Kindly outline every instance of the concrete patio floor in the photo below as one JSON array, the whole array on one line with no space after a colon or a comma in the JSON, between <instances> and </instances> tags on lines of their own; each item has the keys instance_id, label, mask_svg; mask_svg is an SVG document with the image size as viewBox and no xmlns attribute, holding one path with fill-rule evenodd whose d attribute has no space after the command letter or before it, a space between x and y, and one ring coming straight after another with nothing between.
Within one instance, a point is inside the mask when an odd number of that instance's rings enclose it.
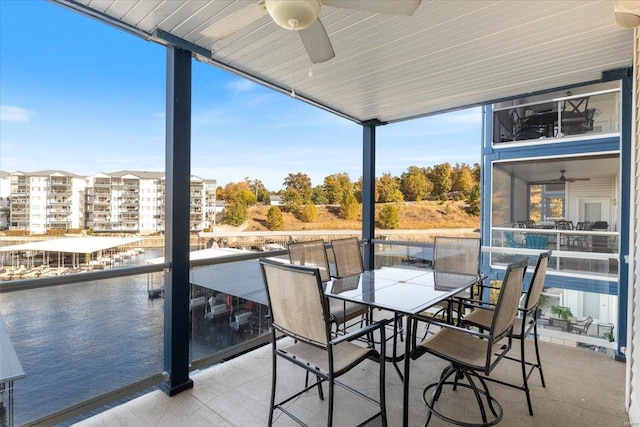
<instances>
[{"instance_id":1,"label":"concrete patio floor","mask_svg":"<svg viewBox=\"0 0 640 427\"><path fill-rule=\"evenodd\" d=\"M491 392L504 408L504 417L500 424L507 426L629 426L629 419L624 406L625 364L616 361L608 354L547 342L540 342L546 388L541 387L539 375L534 371L530 381L534 416L529 416L524 393L498 384L489 384ZM171 398L157 390L77 423L77 426L261 426L267 425L271 378L271 346L268 345L229 361L204 370L192 373L194 388ZM427 412L421 396L424 385L436 381L446 363L432 356L426 355L411 364L410 426L423 425ZM337 387L334 421L335 426L356 426L375 412L376 407ZM290 410L312 426L326 425L326 401L319 401L317 391L313 390L290 402ZM402 382L391 364L386 363L386 382L388 421L389 426L401 426ZM367 361L344 377L344 381L377 398L378 364ZM476 405L471 395L461 388L458 392L443 392L441 405L449 405L458 413L473 417ZM304 373L300 369L279 361L278 369L279 391L286 392L304 384ZM521 378L519 364L504 359L493 372L496 377L516 382ZM281 426L297 425L277 411L274 425ZM434 417L429 425L448 425ZM533 348L532 342L527 342L527 355ZM375 420L370 425L379 426L381 421Z\"/></svg>"}]
</instances>

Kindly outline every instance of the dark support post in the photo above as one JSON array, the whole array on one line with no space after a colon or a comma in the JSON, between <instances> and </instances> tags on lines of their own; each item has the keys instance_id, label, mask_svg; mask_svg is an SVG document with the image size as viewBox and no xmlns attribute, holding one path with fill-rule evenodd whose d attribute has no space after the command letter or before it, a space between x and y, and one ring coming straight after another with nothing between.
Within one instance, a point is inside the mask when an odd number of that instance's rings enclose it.
<instances>
[{"instance_id":1,"label":"dark support post","mask_svg":"<svg viewBox=\"0 0 640 427\"><path fill-rule=\"evenodd\" d=\"M375 236L374 232L375 226L375 135L376 127L383 123L373 120L363 123L363 177L362 200L362 237L365 241L363 259L365 269L369 270L374 268L374 250L372 240Z\"/></svg>"},{"instance_id":2,"label":"dark support post","mask_svg":"<svg viewBox=\"0 0 640 427\"><path fill-rule=\"evenodd\" d=\"M168 380L160 384L160 388L170 397L194 386L189 374L189 249L190 167L191 76L191 52L173 47L167 47L166 145L165 238L165 259L172 266L165 275L164 290L164 370L169 376Z\"/></svg>"},{"instance_id":3,"label":"dark support post","mask_svg":"<svg viewBox=\"0 0 640 427\"><path fill-rule=\"evenodd\" d=\"M618 346L615 356L616 360L626 362L626 355L622 351L623 347L628 349L627 343L628 313L628 303L630 295L629 284L629 268L630 238L632 234L629 218L633 215L631 209L631 163L633 146L631 129L632 129L633 92L631 75L627 75L622 81L622 99L621 136L620 159L621 163L620 196L620 213L619 242L619 282L618 327L616 339Z\"/></svg>"}]
</instances>

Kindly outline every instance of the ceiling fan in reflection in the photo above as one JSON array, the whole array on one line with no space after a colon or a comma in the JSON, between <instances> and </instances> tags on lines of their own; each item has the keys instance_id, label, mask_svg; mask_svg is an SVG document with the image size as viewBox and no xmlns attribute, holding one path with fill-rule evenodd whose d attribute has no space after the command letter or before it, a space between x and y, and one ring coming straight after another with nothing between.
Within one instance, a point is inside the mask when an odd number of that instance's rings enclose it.
<instances>
[{"instance_id":1,"label":"ceiling fan in reflection","mask_svg":"<svg viewBox=\"0 0 640 427\"><path fill-rule=\"evenodd\" d=\"M532 182L531 184L539 185L554 184L562 184L567 182L572 183L578 181L587 181L591 179L592 178L586 178L566 177L565 174L566 170L561 170L561 174L559 178L552 180L548 180Z\"/></svg>"}]
</instances>

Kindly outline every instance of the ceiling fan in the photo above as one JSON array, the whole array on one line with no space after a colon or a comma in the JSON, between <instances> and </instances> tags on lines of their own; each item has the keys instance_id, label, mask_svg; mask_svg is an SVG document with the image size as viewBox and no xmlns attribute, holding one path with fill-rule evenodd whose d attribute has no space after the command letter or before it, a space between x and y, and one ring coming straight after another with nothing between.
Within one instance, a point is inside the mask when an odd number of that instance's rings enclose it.
<instances>
[{"instance_id":1,"label":"ceiling fan","mask_svg":"<svg viewBox=\"0 0 640 427\"><path fill-rule=\"evenodd\" d=\"M422 0L397 0L391 1L369 0L259 0L217 21L200 33L204 36L218 41L242 29L266 15L270 15L273 21L283 28L297 32L313 64L325 62L335 56L331 42L323 25L319 18L322 5L369 12L411 16L420 4Z\"/></svg>"},{"instance_id":2,"label":"ceiling fan","mask_svg":"<svg viewBox=\"0 0 640 427\"><path fill-rule=\"evenodd\" d=\"M554 180L549 180L533 182L531 184L543 185L544 184L558 184L567 182L572 183L578 181L587 181L591 179L592 178L584 178L566 177L565 174L566 170L561 170L561 174L560 177Z\"/></svg>"}]
</instances>

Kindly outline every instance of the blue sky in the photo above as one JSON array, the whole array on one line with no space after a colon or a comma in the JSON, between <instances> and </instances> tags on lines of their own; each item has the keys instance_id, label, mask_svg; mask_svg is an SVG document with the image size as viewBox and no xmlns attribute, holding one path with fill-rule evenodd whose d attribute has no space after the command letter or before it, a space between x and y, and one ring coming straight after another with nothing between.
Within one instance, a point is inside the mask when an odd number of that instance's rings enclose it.
<instances>
[{"instance_id":1,"label":"blue sky","mask_svg":"<svg viewBox=\"0 0 640 427\"><path fill-rule=\"evenodd\" d=\"M39 0L0 0L0 171L59 169L82 175L126 169L164 171L165 111L165 47L143 40L54 4ZM269 190L278 191L288 173L304 172L310 176L314 185L322 184L324 176L347 171L354 182L361 174L362 128L353 123L205 64L193 61L192 126L192 173L203 178L217 179L219 185L248 178L262 180ZM398 176L411 165L423 167L446 162L471 164L480 162L481 110L477 108L377 128L377 175L388 172Z\"/></svg>"}]
</instances>

